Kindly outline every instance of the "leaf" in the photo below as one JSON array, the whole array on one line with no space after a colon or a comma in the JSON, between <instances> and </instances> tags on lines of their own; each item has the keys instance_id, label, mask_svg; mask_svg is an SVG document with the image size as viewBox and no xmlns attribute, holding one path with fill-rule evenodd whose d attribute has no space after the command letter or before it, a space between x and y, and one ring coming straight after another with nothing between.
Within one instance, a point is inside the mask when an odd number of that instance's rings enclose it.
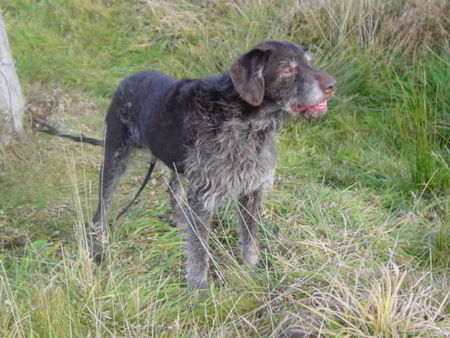
<instances>
[{"instance_id":1,"label":"leaf","mask_svg":"<svg viewBox=\"0 0 450 338\"><path fill-rule=\"evenodd\" d=\"M38 251L42 251L46 248L48 244L47 240L44 240L40 239L42 240L37 240L32 242L31 245L32 249Z\"/></svg>"}]
</instances>

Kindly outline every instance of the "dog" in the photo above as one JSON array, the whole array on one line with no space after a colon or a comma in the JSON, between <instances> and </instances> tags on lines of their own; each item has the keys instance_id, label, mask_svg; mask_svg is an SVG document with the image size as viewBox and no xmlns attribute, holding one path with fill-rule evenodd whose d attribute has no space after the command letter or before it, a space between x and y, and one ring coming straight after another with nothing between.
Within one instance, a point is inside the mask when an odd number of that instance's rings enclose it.
<instances>
[{"instance_id":1,"label":"dog","mask_svg":"<svg viewBox=\"0 0 450 338\"><path fill-rule=\"evenodd\" d=\"M294 43L282 41L266 41L259 44L233 62L227 73L200 79L187 79L179 80L151 70L134 74L122 81L114 95L106 116L104 156L100 177L99 203L91 225L93 255L98 262L101 258L102 247L107 245L107 212L120 176L124 173L130 151L135 147L147 148L152 155L173 170L169 185L171 198L173 224L187 231L187 284L190 289L207 289L208 254L208 237L211 216L216 207L225 196L237 200L240 221L238 229L241 252L246 265L255 266L259 261L258 238L259 216L263 192L273 184L277 158L274 140L277 133L289 117L299 117L310 121L323 118L327 113L327 102L335 91L335 79L314 67L311 53ZM180 176L187 182L187 196L183 196ZM187 198L187 208L179 203Z\"/></svg>"}]
</instances>

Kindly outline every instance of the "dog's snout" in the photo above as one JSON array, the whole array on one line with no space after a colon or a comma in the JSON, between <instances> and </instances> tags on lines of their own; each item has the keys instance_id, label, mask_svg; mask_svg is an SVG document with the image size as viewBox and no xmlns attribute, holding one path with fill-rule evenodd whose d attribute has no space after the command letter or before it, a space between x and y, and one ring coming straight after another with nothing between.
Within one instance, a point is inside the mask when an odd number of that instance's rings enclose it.
<instances>
[{"instance_id":1,"label":"dog's snout","mask_svg":"<svg viewBox=\"0 0 450 338\"><path fill-rule=\"evenodd\" d=\"M318 80L320 87L323 91L325 94L330 95L334 92L335 88L336 80L333 78L327 75L322 75L322 74L318 76Z\"/></svg>"}]
</instances>

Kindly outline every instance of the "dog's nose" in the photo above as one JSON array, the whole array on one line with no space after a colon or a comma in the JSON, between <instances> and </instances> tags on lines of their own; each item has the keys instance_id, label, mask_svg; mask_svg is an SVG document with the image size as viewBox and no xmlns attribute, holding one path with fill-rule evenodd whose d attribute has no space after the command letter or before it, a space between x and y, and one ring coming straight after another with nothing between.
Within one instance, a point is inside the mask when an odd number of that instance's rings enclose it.
<instances>
[{"instance_id":1,"label":"dog's nose","mask_svg":"<svg viewBox=\"0 0 450 338\"><path fill-rule=\"evenodd\" d=\"M325 94L330 95L334 92L335 88L336 80L333 78L327 75L320 75L318 80L321 88Z\"/></svg>"}]
</instances>

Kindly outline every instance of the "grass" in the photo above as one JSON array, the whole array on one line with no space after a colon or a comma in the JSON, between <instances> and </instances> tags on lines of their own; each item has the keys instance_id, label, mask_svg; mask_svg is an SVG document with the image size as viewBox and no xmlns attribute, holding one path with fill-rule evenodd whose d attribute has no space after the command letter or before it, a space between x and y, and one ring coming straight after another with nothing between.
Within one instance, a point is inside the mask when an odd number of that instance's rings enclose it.
<instances>
[{"instance_id":1,"label":"grass","mask_svg":"<svg viewBox=\"0 0 450 338\"><path fill-rule=\"evenodd\" d=\"M138 70L153 68L178 77L197 77L225 71L235 57L263 39L284 39L307 45L316 55L317 66L338 78L338 92L330 104L330 117L322 124L292 123L283 130L278 139L279 164L275 183L264 204L261 228L262 264L256 271L245 270L238 254L233 201L224 204L214 219L210 290L202 295L186 289L182 233L168 225L167 171L158 171L136 206L114 228L108 253L110 264L99 269L88 259L85 224L91 219L97 199L97 176L102 150L34 133L27 115L28 134L25 142L0 148L0 336L78 337L89 336L251 336L276 337L289 327L298 327L307 332L326 337L444 337L449 335L450 191L448 56L449 5L443 0L385 2L381 0L260 1L151 1L0 0L16 64L28 101L60 129L101 137L103 118L112 92L123 77ZM115 213L132 198L145 172L148 155L138 152L116 196Z\"/></svg>"}]
</instances>

